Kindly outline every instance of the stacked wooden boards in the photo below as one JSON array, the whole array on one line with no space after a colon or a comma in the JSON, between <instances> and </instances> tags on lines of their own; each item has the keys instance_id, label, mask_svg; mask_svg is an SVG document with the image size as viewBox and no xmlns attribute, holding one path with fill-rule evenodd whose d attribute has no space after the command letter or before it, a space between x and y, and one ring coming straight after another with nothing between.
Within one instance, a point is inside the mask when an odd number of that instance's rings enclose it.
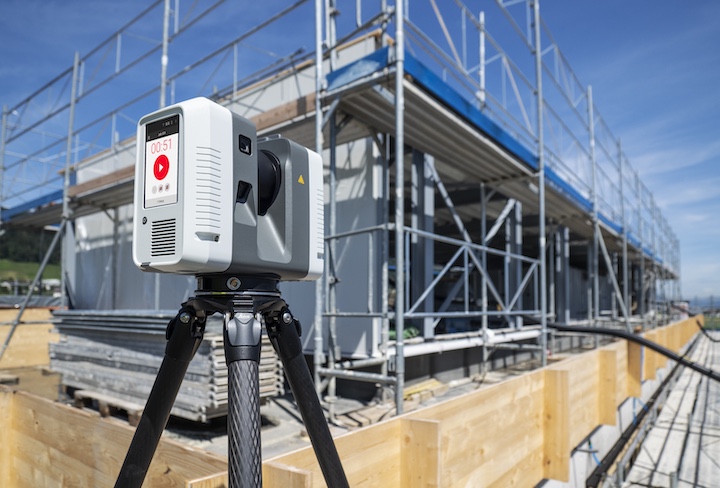
<instances>
[{"instance_id":1,"label":"stacked wooden boards","mask_svg":"<svg viewBox=\"0 0 720 488\"><path fill-rule=\"evenodd\" d=\"M125 423L103 419L94 414L21 391L16 391L0 386L0 485L4 488L39 487L104 487L113 486L135 430ZM228 486L227 461L225 457L176 442L163 436L158 445L143 486L171 488L220 488Z\"/></svg>"},{"instance_id":2,"label":"stacked wooden boards","mask_svg":"<svg viewBox=\"0 0 720 488\"><path fill-rule=\"evenodd\" d=\"M61 335L60 341L50 346L50 368L63 375L62 385L75 389L95 391L124 401L144 405L151 389L163 358L166 344L165 333L168 322L175 316L175 312L167 311L59 311L54 314L55 327ZM208 318L204 339L189 367L172 411L175 416L203 422L227 414L228 388L228 377L224 354L222 318L216 315ZM264 333L260 365L260 397L270 397L283 393L283 382L281 365L267 337Z\"/></svg>"}]
</instances>

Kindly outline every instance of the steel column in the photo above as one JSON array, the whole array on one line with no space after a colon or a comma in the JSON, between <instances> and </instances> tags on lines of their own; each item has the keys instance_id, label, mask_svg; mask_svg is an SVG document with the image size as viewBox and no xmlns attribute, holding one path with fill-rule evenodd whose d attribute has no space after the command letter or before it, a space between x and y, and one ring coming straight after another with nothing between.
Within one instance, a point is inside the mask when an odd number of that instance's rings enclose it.
<instances>
[{"instance_id":1,"label":"steel column","mask_svg":"<svg viewBox=\"0 0 720 488\"><path fill-rule=\"evenodd\" d=\"M412 220L412 227L428 232L434 232L434 191L431 173L427 165L435 165L432 157L413 149L412 166L412 190L411 194ZM422 238L414 233L411 237L411 246L412 258L410 262L411 274L410 291L411 301L416 301L423 293L433 279L434 251L434 244L432 240ZM423 337L428 338L434 337L434 327L432 318L422 319L420 329ZM431 292L419 307L421 312L431 312L434 308L434 292Z\"/></svg>"}]
</instances>

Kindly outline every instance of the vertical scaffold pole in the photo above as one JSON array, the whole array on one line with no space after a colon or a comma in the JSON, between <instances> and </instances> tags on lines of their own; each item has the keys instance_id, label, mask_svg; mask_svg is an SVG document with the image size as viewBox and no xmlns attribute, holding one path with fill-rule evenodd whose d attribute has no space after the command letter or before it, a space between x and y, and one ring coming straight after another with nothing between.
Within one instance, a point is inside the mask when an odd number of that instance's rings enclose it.
<instances>
[{"instance_id":1,"label":"vertical scaffold pole","mask_svg":"<svg viewBox=\"0 0 720 488\"><path fill-rule=\"evenodd\" d=\"M337 317L334 312L337 312L337 290L338 282L336 273L337 239L334 238L328 242L330 261L327 294L328 308L333 314L328 318L328 368L335 369L341 358L341 352L338 345L337 326ZM331 111L328 122L329 126L329 149L330 153L329 190L329 215L325 220L328 224L330 236L335 236L337 231L337 127L335 111ZM336 19L339 14L337 7L336 0L326 0L325 6L326 10L326 42L329 52L329 72L335 72L337 59L337 24ZM337 377L329 376L328 381L326 400L328 405L328 416L331 422L335 421Z\"/></svg>"},{"instance_id":2,"label":"vertical scaffold pole","mask_svg":"<svg viewBox=\"0 0 720 488\"><path fill-rule=\"evenodd\" d=\"M322 31L323 0L315 0L315 78L315 151L322 156L323 151L322 114L322 104L321 95L323 87L323 64ZM324 304L324 295L326 275L316 281L315 292L316 296L314 320L314 344L313 365L315 386L317 394L321 396L321 381L319 369L324 361L322 325L322 312Z\"/></svg>"},{"instance_id":3,"label":"vertical scaffold pole","mask_svg":"<svg viewBox=\"0 0 720 488\"><path fill-rule=\"evenodd\" d=\"M167 76L168 58L169 36L170 0L165 0L164 4L163 23L162 45L161 66L161 72L160 95L159 108L164 108L166 105L166 94Z\"/></svg>"},{"instance_id":4,"label":"vertical scaffold pole","mask_svg":"<svg viewBox=\"0 0 720 488\"><path fill-rule=\"evenodd\" d=\"M2 222L2 204L4 197L4 193L3 189L4 181L5 156L6 148L6 133L8 110L7 106L3 105L2 122L0 130L0 222Z\"/></svg>"},{"instance_id":5,"label":"vertical scaffold pole","mask_svg":"<svg viewBox=\"0 0 720 488\"><path fill-rule=\"evenodd\" d=\"M481 298L482 302L481 309L483 313L482 319L482 367L482 375L488 372L488 349L487 344L488 332L488 301L487 278L486 273L481 273ZM487 210L486 206L487 200L485 183L481 183L480 189L481 207L481 230L483 249L481 254L483 269L487 270L487 252L486 248L487 244L486 238L487 234Z\"/></svg>"},{"instance_id":6,"label":"vertical scaffold pole","mask_svg":"<svg viewBox=\"0 0 720 488\"><path fill-rule=\"evenodd\" d=\"M74 132L74 123L79 73L80 67L80 55L77 51L74 58L71 92L66 149L66 157L63 188L63 200L62 217L65 222L71 218L71 210L69 206L69 188L71 183L72 143ZM63 268L61 275L61 308L67 307L67 274ZM58 236L62 239L62 255L64 256L69 252L67 248L69 242L62 236ZM63 225L57 234L63 233L67 225Z\"/></svg>"},{"instance_id":7,"label":"vertical scaffold pole","mask_svg":"<svg viewBox=\"0 0 720 488\"><path fill-rule=\"evenodd\" d=\"M479 91L480 109L484 109L486 102L486 69L485 65L486 53L486 48L485 44L486 40L485 27L485 15L484 11L479 11L479 71L478 73L480 86Z\"/></svg>"},{"instance_id":8,"label":"vertical scaffold pole","mask_svg":"<svg viewBox=\"0 0 720 488\"><path fill-rule=\"evenodd\" d=\"M626 322L626 327L630 330L630 317L632 314L632 308L629 295L628 262L628 229L625 200L624 163L621 143L618 139L618 153L620 185L621 215L623 230L622 268L623 284L623 300L627 309L627 313L625 318Z\"/></svg>"},{"instance_id":9,"label":"vertical scaffold pole","mask_svg":"<svg viewBox=\"0 0 720 488\"><path fill-rule=\"evenodd\" d=\"M540 301L541 323L541 360L543 368L547 363L547 284L546 261L545 208L545 169L543 123L544 112L543 108L542 73L542 63L540 15L540 7L539 0L533 0L534 49L536 78L537 100L537 133L538 155L538 183L539 215L539 247L540 269Z\"/></svg>"},{"instance_id":10,"label":"vertical scaffold pole","mask_svg":"<svg viewBox=\"0 0 720 488\"><path fill-rule=\"evenodd\" d=\"M405 366L404 361L404 310L405 296L404 283L405 279L404 272L404 174L404 43L404 0L398 0L396 6L396 30L395 69L395 116L396 120L395 153L396 178L395 185L395 229L396 287L395 310L396 342L396 362L395 366L396 380L396 389L395 393L397 414L403 413L403 398Z\"/></svg>"},{"instance_id":11,"label":"vertical scaffold pole","mask_svg":"<svg viewBox=\"0 0 720 488\"><path fill-rule=\"evenodd\" d=\"M602 238L598 224L598 199L597 164L595 148L594 111L592 87L588 85L587 92L587 107L590 155L592 172L592 219L593 225L592 270L593 281L592 288L593 292L592 299L594 313L592 317L594 322L593 326L597 326L600 318L599 287L599 242ZM595 344L598 345L598 339L595 335Z\"/></svg>"}]
</instances>

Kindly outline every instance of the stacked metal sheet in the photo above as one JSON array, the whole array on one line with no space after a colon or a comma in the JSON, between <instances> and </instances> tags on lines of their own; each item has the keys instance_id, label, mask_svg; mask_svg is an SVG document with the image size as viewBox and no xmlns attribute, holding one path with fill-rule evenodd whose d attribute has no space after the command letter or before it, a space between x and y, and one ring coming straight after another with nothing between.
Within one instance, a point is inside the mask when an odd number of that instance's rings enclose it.
<instances>
[{"instance_id":1,"label":"stacked metal sheet","mask_svg":"<svg viewBox=\"0 0 720 488\"><path fill-rule=\"evenodd\" d=\"M124 401L145 405L164 355L166 342L165 331L168 323L175 315L176 311L86 311L57 311L54 315L54 323L62 339L50 346L51 369L63 374L63 385L76 389L95 391ZM186 374L172 411L175 416L203 422L227 414L228 388L228 377L224 354L222 317L216 314L208 319L204 338ZM281 364L265 333L263 335L260 368L260 398L283 394L283 380Z\"/></svg>"}]
</instances>

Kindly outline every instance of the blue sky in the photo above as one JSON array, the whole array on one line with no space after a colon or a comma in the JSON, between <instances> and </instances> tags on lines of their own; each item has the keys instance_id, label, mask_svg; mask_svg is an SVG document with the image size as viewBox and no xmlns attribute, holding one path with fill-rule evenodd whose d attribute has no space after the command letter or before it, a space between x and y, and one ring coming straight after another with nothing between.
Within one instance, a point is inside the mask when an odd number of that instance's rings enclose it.
<instances>
[{"instance_id":1,"label":"blue sky","mask_svg":"<svg viewBox=\"0 0 720 488\"><path fill-rule=\"evenodd\" d=\"M713 0L694 0L687 2L652 0L542 0L541 9L544 20L582 83L592 85L595 104L615 135L621 139L624 152L654 195L656 202L681 241L682 291L686 299L720 294L720 117L720 2ZM13 105L71 65L74 51L83 53L103 40L143 9L147 2L139 0L116 2L101 0L1 0L0 5L0 103ZM243 2L243 19L264 18L277 8L266 7L264 2ZM291 37L306 29L312 37L313 19L308 16L306 25L287 30L280 42L291 42ZM416 15L427 1L412 1L412 13ZM230 38L236 35L208 30L205 35ZM176 58L171 57L171 72L180 68ZM474 8L484 3L466 0Z\"/></svg>"},{"instance_id":2,"label":"blue sky","mask_svg":"<svg viewBox=\"0 0 720 488\"><path fill-rule=\"evenodd\" d=\"M542 2L545 19L582 82L592 85L595 102L616 136L621 139L624 151L654 195L657 203L681 241L682 291L686 299L720 293L720 129L720 2L699 0L690 2L629 0L621 1L613 1Z\"/></svg>"}]
</instances>

